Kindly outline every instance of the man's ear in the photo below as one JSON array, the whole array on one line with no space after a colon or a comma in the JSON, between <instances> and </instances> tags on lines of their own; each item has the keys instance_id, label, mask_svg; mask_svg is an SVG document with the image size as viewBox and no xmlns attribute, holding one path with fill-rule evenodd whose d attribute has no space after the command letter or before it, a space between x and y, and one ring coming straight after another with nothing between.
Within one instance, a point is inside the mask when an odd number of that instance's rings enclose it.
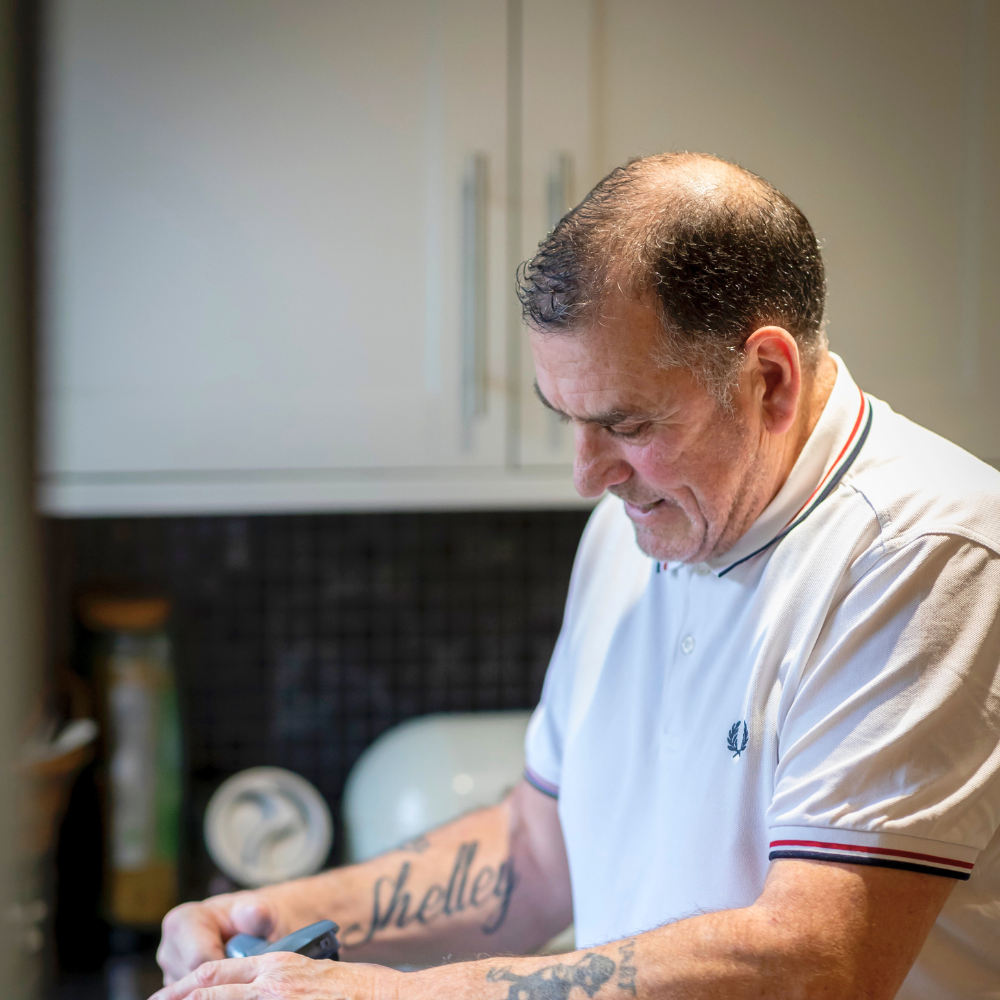
<instances>
[{"instance_id":1,"label":"man's ear","mask_svg":"<svg viewBox=\"0 0 1000 1000\"><path fill-rule=\"evenodd\" d=\"M750 377L765 427L771 434L780 435L786 433L794 425L800 399L802 374L799 350L794 337L785 329L775 326L758 328L747 340L744 349L746 361L745 372Z\"/></svg>"}]
</instances>

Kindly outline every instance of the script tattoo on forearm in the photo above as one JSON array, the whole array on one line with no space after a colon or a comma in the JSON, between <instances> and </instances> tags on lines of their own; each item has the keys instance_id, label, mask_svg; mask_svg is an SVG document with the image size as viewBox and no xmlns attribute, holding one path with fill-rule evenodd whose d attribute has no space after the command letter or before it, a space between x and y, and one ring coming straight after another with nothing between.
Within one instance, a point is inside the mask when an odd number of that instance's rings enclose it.
<instances>
[{"instance_id":1,"label":"script tattoo on forearm","mask_svg":"<svg viewBox=\"0 0 1000 1000\"><path fill-rule=\"evenodd\" d=\"M627 992L634 998L637 994L637 988L636 981L637 969L633 961L635 954L635 938L623 942L618 946L621 959L618 965L618 979L617 986L622 990Z\"/></svg>"},{"instance_id":2,"label":"script tattoo on forearm","mask_svg":"<svg viewBox=\"0 0 1000 1000\"><path fill-rule=\"evenodd\" d=\"M382 876L374 882L371 915L367 924L356 923L345 928L340 941L347 947L368 943L377 934L391 926L403 929L415 923L427 925L443 917L453 916L468 910L492 910L480 928L486 936L495 933L504 923L517 881L511 858L503 862L496 868L484 864L473 876L472 869L479 842L475 841L459 845L447 885L435 884L429 887L414 907L416 898L406 889L411 871L411 863L404 860L395 876Z\"/></svg>"},{"instance_id":3,"label":"script tattoo on forearm","mask_svg":"<svg viewBox=\"0 0 1000 1000\"><path fill-rule=\"evenodd\" d=\"M522 975L511 972L509 967L498 967L489 969L486 978L489 982L509 981L511 985L506 1000L567 1000L573 987L580 987L591 999L615 973L617 963L602 954L588 953L582 959L571 965L560 963L544 967L531 973Z\"/></svg>"}]
</instances>

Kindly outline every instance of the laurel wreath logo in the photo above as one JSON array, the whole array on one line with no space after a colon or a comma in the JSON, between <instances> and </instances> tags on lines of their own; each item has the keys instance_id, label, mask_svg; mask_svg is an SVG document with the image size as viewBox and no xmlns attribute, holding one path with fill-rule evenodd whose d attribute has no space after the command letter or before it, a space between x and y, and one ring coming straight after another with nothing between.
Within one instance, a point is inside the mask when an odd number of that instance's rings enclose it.
<instances>
[{"instance_id":1,"label":"laurel wreath logo","mask_svg":"<svg viewBox=\"0 0 1000 1000\"><path fill-rule=\"evenodd\" d=\"M742 743L739 742L741 722L737 721L729 730L727 741L727 746L729 750L733 755L733 759L737 759L746 750L748 742L748 729L745 721L742 722Z\"/></svg>"}]
</instances>

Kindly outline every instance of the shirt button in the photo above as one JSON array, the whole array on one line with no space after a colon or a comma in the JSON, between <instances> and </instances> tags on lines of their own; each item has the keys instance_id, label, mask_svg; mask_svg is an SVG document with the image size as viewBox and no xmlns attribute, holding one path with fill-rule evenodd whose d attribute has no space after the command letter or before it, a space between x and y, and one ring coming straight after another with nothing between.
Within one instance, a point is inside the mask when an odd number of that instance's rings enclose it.
<instances>
[{"instance_id":1,"label":"shirt button","mask_svg":"<svg viewBox=\"0 0 1000 1000\"><path fill-rule=\"evenodd\" d=\"M695 649L695 638L691 635L686 635L681 642L681 649L683 653L689 654Z\"/></svg>"}]
</instances>

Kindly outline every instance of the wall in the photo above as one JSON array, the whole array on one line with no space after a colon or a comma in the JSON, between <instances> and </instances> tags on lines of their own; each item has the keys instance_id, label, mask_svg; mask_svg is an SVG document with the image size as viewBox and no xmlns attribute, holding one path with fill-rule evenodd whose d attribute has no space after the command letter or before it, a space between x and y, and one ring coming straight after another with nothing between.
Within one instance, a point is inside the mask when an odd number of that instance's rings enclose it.
<instances>
[{"instance_id":1,"label":"wall","mask_svg":"<svg viewBox=\"0 0 1000 1000\"><path fill-rule=\"evenodd\" d=\"M829 278L828 329L831 348L843 356L859 384L910 417L987 460L1000 461L1000 281L1000 192L994 167L1000 147L1000 4L981 0L803 3L798 0L704 0L698 4L657 0L599 2L597 73L603 84L595 113L599 163L608 170L632 156L680 148L711 152L736 161L767 178L800 206L822 240Z\"/></svg>"},{"instance_id":2,"label":"wall","mask_svg":"<svg viewBox=\"0 0 1000 1000\"><path fill-rule=\"evenodd\" d=\"M291 768L317 784L336 814L345 777L360 753L379 734L403 719L431 712L534 707L561 620L572 561L587 511L531 511L527 512L50 520L49 545L54 605L66 611L60 625L61 657L79 656L85 646L69 615L74 593L91 584L127 580L167 591L174 604L172 628L184 720L188 774L185 891L189 897L205 895L212 870L201 844L202 811L212 791L228 774L263 763ZM76 820L86 814L87 802L79 803Z\"/></svg>"}]
</instances>

